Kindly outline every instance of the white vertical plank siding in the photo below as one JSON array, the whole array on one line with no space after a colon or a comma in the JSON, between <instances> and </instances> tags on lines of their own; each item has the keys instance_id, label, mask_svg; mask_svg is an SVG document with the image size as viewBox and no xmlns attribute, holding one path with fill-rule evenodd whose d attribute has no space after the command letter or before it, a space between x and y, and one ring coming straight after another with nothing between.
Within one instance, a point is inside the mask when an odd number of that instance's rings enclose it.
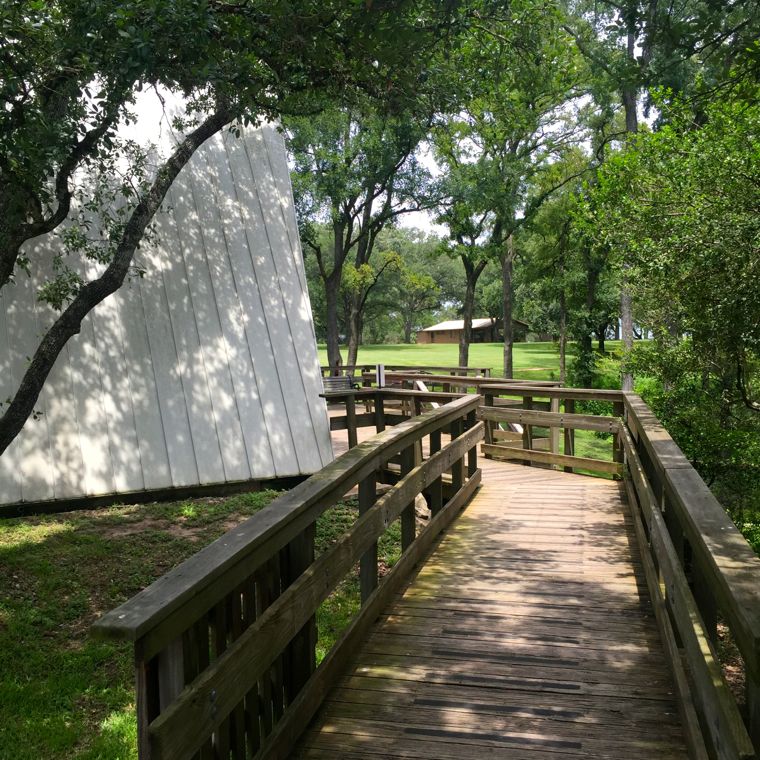
<instances>
[{"instance_id":1,"label":"white vertical plank siding","mask_svg":"<svg viewBox=\"0 0 760 760\"><path fill-rule=\"evenodd\" d=\"M21 435L12 444L16 449L16 459L21 485L21 499L31 501L51 499L55 498L54 477L46 404L46 396L43 392L34 407L41 416L33 417L28 420ZM30 345L39 335L35 313L36 297L32 281L21 274L12 286L4 288L4 295L8 293L9 299L6 313L8 330L10 337L9 362L14 383L19 382L28 364L27 357L31 356Z\"/></svg>"},{"instance_id":2,"label":"white vertical plank siding","mask_svg":"<svg viewBox=\"0 0 760 760\"><path fill-rule=\"evenodd\" d=\"M144 272L93 311L62 353L36 406L43 416L29 422L0 459L0 504L41 501L307 474L330 462L332 454L308 296L282 137L267 124L238 139L229 134L216 136L195 155L173 186L156 220L156 239L138 249L135 262ZM36 297L42 274L30 279L22 273L0 293L0 394L3 400L14 392L30 356L54 313ZM52 255L58 241L53 236L33 242L37 258ZM81 267L88 278L96 277L95 264Z\"/></svg>"},{"instance_id":3,"label":"white vertical plank siding","mask_svg":"<svg viewBox=\"0 0 760 760\"><path fill-rule=\"evenodd\" d=\"M14 375L11 358L12 346L10 341L7 311L16 308L13 301L15 285L11 284L4 290L0 292L0 404L1 413L6 401L12 394L16 386L17 380ZM17 438L0 459L0 503L13 503L21 500L22 496L18 454L19 442Z\"/></svg>"},{"instance_id":4,"label":"white vertical plank siding","mask_svg":"<svg viewBox=\"0 0 760 760\"><path fill-rule=\"evenodd\" d=\"M316 344L316 338L297 223L293 210L295 206L286 158L284 138L273 126L265 125L260 131L264 139L262 154L266 155L268 163L264 173L272 182L271 194L277 201L280 218L285 227L287 244L291 254L290 258L284 255L280 257L284 268L285 276L281 278L283 291L293 307L287 311L292 327L291 332L296 348L306 401L314 426L317 448L321 465L325 465L334 459L330 437L319 434L325 427L329 428L326 404L309 404L309 400L322 393L322 378L318 357L313 349Z\"/></svg>"},{"instance_id":5,"label":"white vertical plank siding","mask_svg":"<svg viewBox=\"0 0 760 760\"><path fill-rule=\"evenodd\" d=\"M231 245L242 245L242 230L238 234L224 221L229 218L230 199L220 192L217 165L226 158L219 148L221 141L216 141L202 157L204 163L197 175L193 187L199 212L199 220L208 237L224 255L208 257L211 280L228 354L229 366L241 428L252 477L275 477L274 462L253 364L253 354L257 343L248 336L245 313L231 260Z\"/></svg>"}]
</instances>

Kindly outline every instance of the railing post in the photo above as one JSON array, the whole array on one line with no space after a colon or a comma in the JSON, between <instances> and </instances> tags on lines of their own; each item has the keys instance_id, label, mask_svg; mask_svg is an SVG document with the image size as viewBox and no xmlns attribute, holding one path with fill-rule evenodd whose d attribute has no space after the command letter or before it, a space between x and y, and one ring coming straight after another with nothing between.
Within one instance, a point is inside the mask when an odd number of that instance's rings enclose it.
<instances>
[{"instance_id":1,"label":"railing post","mask_svg":"<svg viewBox=\"0 0 760 760\"><path fill-rule=\"evenodd\" d=\"M563 453L566 455L574 456L575 452L575 448L574 444L575 438L575 430L570 428L564 428L564 440ZM575 403L574 399L564 399L564 409L565 413L570 414L574 413L575 409ZM566 466L563 471L571 473L574 471L572 466Z\"/></svg>"},{"instance_id":2,"label":"railing post","mask_svg":"<svg viewBox=\"0 0 760 760\"><path fill-rule=\"evenodd\" d=\"M286 669L284 679L286 702L290 704L316 668L316 618L311 618L293 639L285 654L284 661ZM315 560L315 546L316 524L313 523L289 543L287 549L287 559L283 568L283 587L290 586Z\"/></svg>"},{"instance_id":3,"label":"railing post","mask_svg":"<svg viewBox=\"0 0 760 760\"><path fill-rule=\"evenodd\" d=\"M549 430L549 440L550 452L554 454L559 454L559 437L560 429L556 427L551 427ZM560 398L550 398L550 412L555 413L559 413L560 407ZM557 465L553 465L551 469L558 469Z\"/></svg>"},{"instance_id":4,"label":"railing post","mask_svg":"<svg viewBox=\"0 0 760 760\"><path fill-rule=\"evenodd\" d=\"M467 475L469 479L474 475L477 469L477 444L468 450L467 459ZM476 412L473 410L467 414L466 429L469 430L474 427L477 421L476 418Z\"/></svg>"},{"instance_id":5,"label":"railing post","mask_svg":"<svg viewBox=\"0 0 760 760\"><path fill-rule=\"evenodd\" d=\"M345 403L346 411L346 419L348 438L348 445L349 449L355 447L358 443L355 406L355 398L353 393L349 393L346 397Z\"/></svg>"},{"instance_id":6,"label":"railing post","mask_svg":"<svg viewBox=\"0 0 760 760\"><path fill-rule=\"evenodd\" d=\"M438 476L431 484L429 489L430 497L430 501L431 517L435 517L441 510L443 506L443 484L442 477ZM441 450L441 430L436 430L430 433L430 453L431 457L435 453Z\"/></svg>"},{"instance_id":7,"label":"railing post","mask_svg":"<svg viewBox=\"0 0 760 760\"><path fill-rule=\"evenodd\" d=\"M523 428L523 450L532 450L532 430L530 424L525 424ZM533 400L531 396L525 396L523 399L523 404L522 408L529 410L533 408ZM523 465L531 466L531 461L525 461Z\"/></svg>"},{"instance_id":8,"label":"railing post","mask_svg":"<svg viewBox=\"0 0 760 760\"><path fill-rule=\"evenodd\" d=\"M135 667L136 699L138 756L142 760L150 760L149 726L160 713L160 707L157 657L146 662L139 653L141 642L137 642L135 656L136 660Z\"/></svg>"},{"instance_id":9,"label":"railing post","mask_svg":"<svg viewBox=\"0 0 760 760\"><path fill-rule=\"evenodd\" d=\"M493 435L493 426L497 424L495 421L486 419L484 422L484 440L486 444L493 444L494 440ZM494 407L494 394L486 389L483 390L484 402L484 406L489 407ZM488 458L492 458L491 455L484 455Z\"/></svg>"},{"instance_id":10,"label":"railing post","mask_svg":"<svg viewBox=\"0 0 760 760\"><path fill-rule=\"evenodd\" d=\"M622 438L618 432L613 435L613 462L624 463L624 454ZM613 402L613 416L618 418L621 420L621 424L624 424L623 418L624 416L624 405L623 401Z\"/></svg>"},{"instance_id":11,"label":"railing post","mask_svg":"<svg viewBox=\"0 0 760 760\"><path fill-rule=\"evenodd\" d=\"M384 404L382 395L382 391L375 392L375 422L376 432L379 433L384 431L386 426L385 425Z\"/></svg>"},{"instance_id":12,"label":"railing post","mask_svg":"<svg viewBox=\"0 0 760 760\"><path fill-rule=\"evenodd\" d=\"M402 552L406 550L416 538L416 525L415 502L413 501L405 507L401 513L401 544ZM415 464L415 447L413 445L404 449L401 453L401 476L402 478L414 468Z\"/></svg>"},{"instance_id":13,"label":"railing post","mask_svg":"<svg viewBox=\"0 0 760 760\"><path fill-rule=\"evenodd\" d=\"M747 730L755 748L760 747L760 675L747 667L746 672L745 694L747 711Z\"/></svg>"},{"instance_id":14,"label":"railing post","mask_svg":"<svg viewBox=\"0 0 760 760\"><path fill-rule=\"evenodd\" d=\"M691 583L693 595L708 634L713 644L717 646L718 636L717 626L718 612L717 605L715 597L710 589L708 579L700 566L692 556L692 562Z\"/></svg>"},{"instance_id":15,"label":"railing post","mask_svg":"<svg viewBox=\"0 0 760 760\"><path fill-rule=\"evenodd\" d=\"M464 456L455 461L451 469L452 477L452 488L455 493L461 489L464 483L465 464ZM452 441L463 433L464 425L464 419L460 418L451 423L451 437Z\"/></svg>"},{"instance_id":16,"label":"railing post","mask_svg":"<svg viewBox=\"0 0 760 760\"><path fill-rule=\"evenodd\" d=\"M360 560L360 594L363 605L378 585L378 554L377 541L362 556ZM373 473L359 483L359 515L366 513L374 504L376 500L376 475Z\"/></svg>"}]
</instances>

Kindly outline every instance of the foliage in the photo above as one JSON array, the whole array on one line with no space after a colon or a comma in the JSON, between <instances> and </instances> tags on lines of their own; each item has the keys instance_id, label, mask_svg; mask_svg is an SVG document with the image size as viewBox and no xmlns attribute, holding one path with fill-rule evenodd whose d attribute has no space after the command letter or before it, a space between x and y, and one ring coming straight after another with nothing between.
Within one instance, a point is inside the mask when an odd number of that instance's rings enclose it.
<instances>
[{"instance_id":1,"label":"foliage","mask_svg":"<svg viewBox=\"0 0 760 760\"><path fill-rule=\"evenodd\" d=\"M344 323L348 336L350 365L360 341L368 298L382 273L397 266L387 257L377 265L371 262L378 234L401 215L425 206L429 192L429 174L419 161L415 151L426 130L426 124L409 113L395 115L377 109L365 101L359 108L331 108L314 118L291 119L287 122L290 149L294 164L293 183L303 244L308 252L314 256L325 297L325 324L331 364L339 364L339 295L341 287L349 303Z\"/></svg>"},{"instance_id":2,"label":"foliage","mask_svg":"<svg viewBox=\"0 0 760 760\"><path fill-rule=\"evenodd\" d=\"M598 245L630 251L640 321L654 330L655 342L634 352L631 366L653 379L644 386L646 397L678 443L740 523L760 508L760 329L760 159L757 138L760 126L759 102L732 98L711 103L704 110L705 123L695 124L690 108L664 107L665 124L658 132L642 134L628 150L610 159L591 198L590 218Z\"/></svg>"}]
</instances>

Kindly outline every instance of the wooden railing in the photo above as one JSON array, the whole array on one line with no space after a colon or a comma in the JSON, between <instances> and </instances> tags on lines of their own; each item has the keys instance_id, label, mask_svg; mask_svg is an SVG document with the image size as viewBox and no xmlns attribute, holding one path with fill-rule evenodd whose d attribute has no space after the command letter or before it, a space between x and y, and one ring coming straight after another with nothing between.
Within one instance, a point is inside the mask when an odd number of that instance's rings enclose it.
<instances>
[{"instance_id":1,"label":"wooden railing","mask_svg":"<svg viewBox=\"0 0 760 760\"><path fill-rule=\"evenodd\" d=\"M394 365L384 364L386 371L406 371L432 373L436 372L451 375L465 376L469 375L487 377L491 374L491 368L475 367L449 366ZM322 376L348 374L352 375L375 371L376 364L356 365L321 365Z\"/></svg>"},{"instance_id":2,"label":"wooden railing","mask_svg":"<svg viewBox=\"0 0 760 760\"><path fill-rule=\"evenodd\" d=\"M397 593L434 540L471 497L480 482L476 448L483 435L483 425L475 420L480 396L463 397L389 429L354 448L163 577L94 625L96 634L134 641L139 753L141 760L198 758L285 757L379 613ZM360 610L321 664L315 668L316 610L359 561ZM319 517L358 484L359 519L333 546L315 559L314 530ZM401 558L379 583L376 543L393 521L401 519ZM399 462L397 483L385 494L376 499L377 475L395 459ZM432 508L429 523L417 534L413 500L422 492ZM429 455L424 459L422 441L429 438Z\"/></svg>"},{"instance_id":3,"label":"wooden railing","mask_svg":"<svg viewBox=\"0 0 760 760\"><path fill-rule=\"evenodd\" d=\"M623 416L623 395L620 391L510 384L484 386L481 390L485 405L478 415L486 423L483 453L490 458L562 467L569 472L580 469L619 476L623 474L623 454L620 430ZM611 434L612 456L611 460L576 455L575 430L584 430ZM611 404L612 415L575 414L577 401L601 401ZM500 429L503 422L522 427L522 433ZM560 451L560 429L563 433L562 453ZM538 434L538 430L549 430L544 437Z\"/></svg>"},{"instance_id":4,"label":"wooden railing","mask_svg":"<svg viewBox=\"0 0 760 760\"><path fill-rule=\"evenodd\" d=\"M675 667L676 684L682 698L684 722L692 742L692 757L743 758L759 757L760 744L760 561L671 437L640 398L634 394L625 393L626 425L621 429L628 477L626 483L650 592L665 646ZM746 697L738 704L723 675L717 652L717 624L720 617L742 656ZM678 668L683 659L687 670Z\"/></svg>"},{"instance_id":5,"label":"wooden railing","mask_svg":"<svg viewBox=\"0 0 760 760\"><path fill-rule=\"evenodd\" d=\"M556 381L546 381L497 378L482 376L463 376L440 374L424 374L413 370L401 371L385 370L385 384L396 384L402 387L412 388L416 381L422 381L428 389L441 388L441 392L451 392L455 390L466 393L472 390L478 394L483 388L507 383L515 385L524 385L544 387L554 387L560 384ZM368 370L356 378L365 387L371 386L377 382L375 370Z\"/></svg>"}]
</instances>

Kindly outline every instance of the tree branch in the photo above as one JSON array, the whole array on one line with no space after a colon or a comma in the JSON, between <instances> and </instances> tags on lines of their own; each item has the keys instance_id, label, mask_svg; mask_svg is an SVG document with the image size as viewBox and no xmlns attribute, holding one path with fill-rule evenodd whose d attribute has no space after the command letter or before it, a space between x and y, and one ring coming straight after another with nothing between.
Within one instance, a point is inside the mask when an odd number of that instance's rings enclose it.
<instances>
[{"instance_id":1,"label":"tree branch","mask_svg":"<svg viewBox=\"0 0 760 760\"><path fill-rule=\"evenodd\" d=\"M158 210L174 180L199 147L234 118L234 113L226 107L222 106L184 139L160 169L149 191L134 208L126 225L113 259L101 276L85 284L45 334L32 359L11 402L0 420L0 456L21 429L32 412L44 384L57 358L69 339L80 332L83 319L100 303L122 285L132 263L134 253L154 215Z\"/></svg>"}]
</instances>

